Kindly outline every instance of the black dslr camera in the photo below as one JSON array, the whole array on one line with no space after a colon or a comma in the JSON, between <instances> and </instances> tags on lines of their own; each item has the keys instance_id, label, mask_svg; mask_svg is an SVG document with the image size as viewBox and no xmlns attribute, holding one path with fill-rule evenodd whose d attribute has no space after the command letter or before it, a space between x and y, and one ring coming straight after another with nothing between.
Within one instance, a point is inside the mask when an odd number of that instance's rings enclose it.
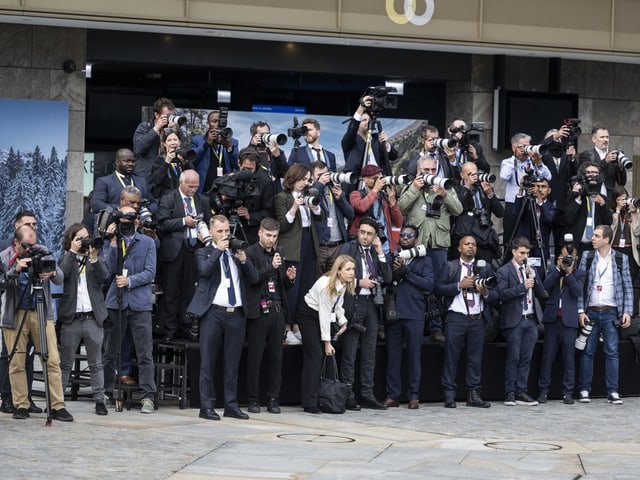
<instances>
[{"instance_id":1,"label":"black dslr camera","mask_svg":"<svg viewBox=\"0 0 640 480\"><path fill-rule=\"evenodd\" d=\"M295 140L299 139L299 138L304 136L308 133L308 129L305 125L300 126L297 117L293 117L293 127L288 129L287 133L289 137L293 138Z\"/></svg>"},{"instance_id":2,"label":"black dslr camera","mask_svg":"<svg viewBox=\"0 0 640 480\"><path fill-rule=\"evenodd\" d=\"M104 244L104 239L101 237L97 237L93 238L89 237L84 237L80 239L81 241L81 247L79 253L87 253L90 247L97 249L101 249Z\"/></svg>"},{"instance_id":3,"label":"black dslr camera","mask_svg":"<svg viewBox=\"0 0 640 480\"><path fill-rule=\"evenodd\" d=\"M581 120L576 118L570 118L568 119L564 119L564 125L569 128L569 135L566 137L562 137L561 142L564 149L570 146L576 146L578 138L582 131L579 125L581 122Z\"/></svg>"},{"instance_id":4,"label":"black dslr camera","mask_svg":"<svg viewBox=\"0 0 640 480\"><path fill-rule=\"evenodd\" d=\"M524 170L523 181L523 186L525 190L527 190L533 187L535 182L536 183L543 181L543 178L539 176L533 168L527 168Z\"/></svg>"},{"instance_id":5,"label":"black dslr camera","mask_svg":"<svg viewBox=\"0 0 640 480\"><path fill-rule=\"evenodd\" d=\"M431 218L436 218L436 219L441 217L441 208L444 202L444 198L438 195L434 198L433 203L425 202L425 216Z\"/></svg>"},{"instance_id":6,"label":"black dslr camera","mask_svg":"<svg viewBox=\"0 0 640 480\"><path fill-rule=\"evenodd\" d=\"M491 223L487 210L484 208L474 208L473 212L474 216L478 219L480 227L484 229L491 227Z\"/></svg>"},{"instance_id":7,"label":"black dslr camera","mask_svg":"<svg viewBox=\"0 0 640 480\"><path fill-rule=\"evenodd\" d=\"M229 242L229 249L234 253L238 251L239 250L246 250L249 246L248 242L239 239L232 235L231 234L228 238Z\"/></svg>"}]
</instances>

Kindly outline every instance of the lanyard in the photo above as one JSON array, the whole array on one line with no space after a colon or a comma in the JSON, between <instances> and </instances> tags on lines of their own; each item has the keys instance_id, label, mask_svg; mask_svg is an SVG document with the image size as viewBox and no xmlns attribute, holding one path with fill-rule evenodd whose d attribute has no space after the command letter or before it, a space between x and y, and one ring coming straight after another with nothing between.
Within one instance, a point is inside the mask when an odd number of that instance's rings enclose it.
<instances>
[{"instance_id":1,"label":"lanyard","mask_svg":"<svg viewBox=\"0 0 640 480\"><path fill-rule=\"evenodd\" d=\"M124 188L126 186L123 180L123 179L125 176L116 171L115 173L117 178ZM130 176L132 186L135 186L135 184L132 176Z\"/></svg>"}]
</instances>

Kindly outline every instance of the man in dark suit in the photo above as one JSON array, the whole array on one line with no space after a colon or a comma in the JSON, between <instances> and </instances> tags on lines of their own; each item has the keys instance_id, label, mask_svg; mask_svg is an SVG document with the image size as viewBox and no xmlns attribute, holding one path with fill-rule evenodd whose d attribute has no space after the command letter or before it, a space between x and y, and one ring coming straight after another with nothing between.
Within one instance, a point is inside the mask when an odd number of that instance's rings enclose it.
<instances>
[{"instance_id":1,"label":"man in dark suit","mask_svg":"<svg viewBox=\"0 0 640 480\"><path fill-rule=\"evenodd\" d=\"M320 124L317 120L310 118L302 120L302 126L307 128L307 133L304 137L306 144L304 147L294 147L290 153L288 162L290 166L295 163L301 163L309 166L316 161L320 161L327 165L331 171L335 172L337 167L335 154L332 152L323 148L319 141L320 133Z\"/></svg>"},{"instance_id":2,"label":"man in dark suit","mask_svg":"<svg viewBox=\"0 0 640 480\"><path fill-rule=\"evenodd\" d=\"M485 173L490 173L490 165L486 159L483 152L483 147L478 143L471 140L469 135L471 131L479 131L476 129L472 130L462 118L455 117L448 125L447 131L452 138L455 137L462 142L454 148L453 157L459 167L467 162L475 163L479 169Z\"/></svg>"},{"instance_id":3,"label":"man in dark suit","mask_svg":"<svg viewBox=\"0 0 640 480\"><path fill-rule=\"evenodd\" d=\"M498 291L501 304L501 322L502 332L507 344L505 372L505 386L506 398L504 404L508 406L523 405L538 405L537 401L527 394L527 389L531 359L538 336L538 325L534 305L534 294L540 299L544 299L545 293L539 276L533 267L527 267L526 263L531 247L529 241L523 237L516 237L511 244L512 260L502 266L497 272Z\"/></svg>"},{"instance_id":4,"label":"man in dark suit","mask_svg":"<svg viewBox=\"0 0 640 480\"><path fill-rule=\"evenodd\" d=\"M408 409L419 409L419 395L421 379L421 355L424 330L426 303L425 293L433 291L434 273L431 258L426 256L404 257L396 255L393 262L393 282L395 286L396 308L398 321L386 326L386 336L387 362L386 381L387 397L383 403L389 407L397 407L402 393L401 370L403 354L403 346L406 341L407 368L408 384L407 389ZM419 231L417 226L405 225L400 234L400 247L406 254L416 246Z\"/></svg>"},{"instance_id":5,"label":"man in dark suit","mask_svg":"<svg viewBox=\"0 0 640 480\"><path fill-rule=\"evenodd\" d=\"M191 149L194 150L196 156L193 163L200 176L201 180L198 189L198 193L209 192L215 178L231 173L237 168L238 158L238 142L236 138L223 136L220 127L220 110L213 110L208 114L207 121L209 128L203 135L196 135L191 138Z\"/></svg>"},{"instance_id":6,"label":"man in dark suit","mask_svg":"<svg viewBox=\"0 0 640 480\"><path fill-rule=\"evenodd\" d=\"M444 297L448 312L445 323L445 353L441 380L444 391L444 408L457 408L455 400L457 389L456 381L458 364L464 347L466 350L466 373L465 377L468 391L467 406L483 408L488 408L492 405L480 397L483 348L485 336L484 324L490 322L491 310L488 303L496 301L499 293L494 289L490 290L483 285L476 282L475 273L479 274L481 278L487 279L493 277L493 271L489 263L482 271L478 271L476 260L477 244L473 236L468 235L461 238L458 244L459 260L451 260L440 270L435 292Z\"/></svg>"},{"instance_id":7,"label":"man in dark suit","mask_svg":"<svg viewBox=\"0 0 640 480\"><path fill-rule=\"evenodd\" d=\"M544 281L544 288L550 294L543 313L544 339L542 358L538 383L538 403L546 403L551 382L551 375L552 367L558 348L562 348L563 382L563 400L565 404L574 404L572 396L575 380L575 344L578 328L578 299L583 293L586 272L577 268L577 249L571 245L571 252L568 251L568 246L564 244L557 259L556 266L550 270Z\"/></svg>"},{"instance_id":8,"label":"man in dark suit","mask_svg":"<svg viewBox=\"0 0 640 480\"><path fill-rule=\"evenodd\" d=\"M130 149L122 148L116 151L115 160L115 170L112 174L98 178L95 184L91 202L91 210L95 214L108 207L117 209L119 205L121 191L126 186L134 186L139 189L143 200L149 200L149 208L153 213L158 209L155 201L151 194L147 180L143 177L134 175L134 169L137 161L133 152ZM93 224L88 226L92 228Z\"/></svg>"},{"instance_id":9,"label":"man in dark suit","mask_svg":"<svg viewBox=\"0 0 640 480\"><path fill-rule=\"evenodd\" d=\"M350 328L341 336L343 345L340 377L343 382L353 385L355 378L355 368L358 345L360 346L361 403L363 408L384 409L388 407L375 398L373 389L378 325L380 316L379 305L373 302L376 289L392 282L392 271L383 252L380 239L377 235L378 227L374 218L366 217L361 220L357 234L358 238L340 247L339 255L350 255L355 261L356 285L356 296L345 295L346 310L351 307L354 312L350 322ZM360 405L356 402L355 393L351 386L346 406L347 410L360 410Z\"/></svg>"},{"instance_id":10,"label":"man in dark suit","mask_svg":"<svg viewBox=\"0 0 640 480\"><path fill-rule=\"evenodd\" d=\"M289 167L285 152L280 149L276 139L276 134L271 137L271 141L266 145L263 141L263 134L271 134L269 123L262 121L256 121L250 127L250 132L251 138L248 147L254 148L259 155L258 168L262 169L273 182L273 189L274 195L282 190L280 179L284 177Z\"/></svg>"},{"instance_id":11,"label":"man in dark suit","mask_svg":"<svg viewBox=\"0 0 640 480\"><path fill-rule=\"evenodd\" d=\"M610 150L609 145L609 132L603 125L595 124L592 129L592 141L595 148L584 151L579 154L579 164L582 165L586 161L594 162L598 165L604 178L604 183L606 187L608 197L613 192L613 188L617 185L625 186L627 178L624 166L617 161L617 151Z\"/></svg>"},{"instance_id":12,"label":"man in dark suit","mask_svg":"<svg viewBox=\"0 0 640 480\"><path fill-rule=\"evenodd\" d=\"M258 271L248 259L244 250L229 251L230 228L228 219L221 215L216 215L211 218L209 232L212 239L212 244L196 251L196 259L199 275L197 289L187 311L199 317L200 345L201 360L199 381L200 395L200 410L199 417L209 420L221 420L215 411L216 395L214 383L215 363L221 349L224 356L224 416L248 420L248 415L239 408L237 394L238 371L243 346L248 306L246 292L247 283L253 285L259 281Z\"/></svg>"},{"instance_id":13,"label":"man in dark suit","mask_svg":"<svg viewBox=\"0 0 640 480\"><path fill-rule=\"evenodd\" d=\"M177 337L182 338L189 338L190 322L185 318L186 308L194 294L197 275L194 254L199 242L197 227L200 219L207 223L211 215L208 199L204 195L198 194L199 176L195 170L186 170L180 175L178 188L167 192L162 198L158 210L158 233L161 241L158 253L158 259L160 263L162 294L158 315L164 328L165 341L170 341Z\"/></svg>"},{"instance_id":14,"label":"man in dark suit","mask_svg":"<svg viewBox=\"0 0 640 480\"><path fill-rule=\"evenodd\" d=\"M414 153L410 156L407 169L407 172L413 175L418 172L418 165L419 161L425 158L430 158L436 161L436 172L433 174L440 178L449 178L458 181L460 178L460 170L461 164L456 162L455 153L455 148L451 148L445 149L436 147L434 141L440 137L438 128L433 125L426 124L423 128L421 135L423 146L420 152ZM451 162L448 157L449 152L452 156Z\"/></svg>"}]
</instances>

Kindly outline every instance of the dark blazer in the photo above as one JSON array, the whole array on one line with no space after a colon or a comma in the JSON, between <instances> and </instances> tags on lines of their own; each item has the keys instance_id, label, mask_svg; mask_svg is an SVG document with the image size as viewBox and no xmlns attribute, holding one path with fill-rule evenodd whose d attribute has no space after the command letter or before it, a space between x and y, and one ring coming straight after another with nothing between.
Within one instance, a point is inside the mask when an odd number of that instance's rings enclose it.
<instances>
[{"instance_id":1,"label":"dark blazer","mask_svg":"<svg viewBox=\"0 0 640 480\"><path fill-rule=\"evenodd\" d=\"M288 162L289 166L293 165L295 163L299 163L308 166L313 162L317 160L316 154L308 144L303 147L297 148L293 148L290 153ZM327 165L330 171L336 172L336 158L334 153L323 148L322 152L323 152L325 160L327 161Z\"/></svg>"},{"instance_id":2,"label":"dark blazer","mask_svg":"<svg viewBox=\"0 0 640 480\"><path fill-rule=\"evenodd\" d=\"M343 189L343 192L339 199L335 200L335 209L338 222L338 226L344 243L348 240L348 234L345 222L347 219L347 224L351 222L355 216L355 212L348 199L347 193ZM325 194L327 187L320 182L316 182L313 187L318 189L322 200L320 205L324 213L325 219L318 222L318 235L321 243L327 243L330 239L330 230L327 225L326 219L328 219L329 211Z\"/></svg>"},{"instance_id":3,"label":"dark blazer","mask_svg":"<svg viewBox=\"0 0 640 480\"><path fill-rule=\"evenodd\" d=\"M199 279L196 291L186 311L202 317L210 308L222 278L222 274L219 261L222 251L212 246L198 249L195 254L199 275ZM248 303L246 292L246 288L247 284L253 285L258 282L259 278L258 273L252 262L248 260L242 264L234 258L240 274L239 280L240 288L240 293L244 315L246 317L248 313Z\"/></svg>"},{"instance_id":4,"label":"dark blazer","mask_svg":"<svg viewBox=\"0 0 640 480\"><path fill-rule=\"evenodd\" d=\"M342 245L337 255L348 255L355 259L355 277L358 281L363 278L362 260L362 251L356 239ZM389 259L385 262L380 262L380 261L374 251L372 254L372 259L376 267L377 272L380 277L382 277L384 286L392 282L392 268ZM356 286L356 292L359 292L360 287Z\"/></svg>"},{"instance_id":5,"label":"dark blazer","mask_svg":"<svg viewBox=\"0 0 640 480\"><path fill-rule=\"evenodd\" d=\"M247 196L243 201L243 205L249 210L249 219L242 216L238 217L246 236L246 239L250 244L258 242L258 232L260 223L262 219L273 216L274 188L274 184L271 179L264 170L258 168L254 174L252 183L258 186L259 191L259 195ZM239 238L243 237L240 232L236 230L236 236Z\"/></svg>"},{"instance_id":6,"label":"dark blazer","mask_svg":"<svg viewBox=\"0 0 640 480\"><path fill-rule=\"evenodd\" d=\"M164 262L171 262L176 258L184 242L187 227L182 223L185 216L184 202L179 188L167 192L161 199L158 209L158 225L157 229L160 240L160 246L158 254L158 260ZM194 197L194 202L196 213L203 215L203 220L208 225L211 214L208 198L203 195L197 193Z\"/></svg>"},{"instance_id":7,"label":"dark blazer","mask_svg":"<svg viewBox=\"0 0 640 480\"><path fill-rule=\"evenodd\" d=\"M212 147L207 144L205 140L205 135L196 135L191 138L191 146L190 148L194 150L196 155L193 161L193 165L200 175L200 184L198 189L198 193L203 193L205 182L211 161ZM223 159L223 174L228 174L238 169L238 163L239 149L237 139L232 138L232 152L229 152L226 148L222 147Z\"/></svg>"},{"instance_id":8,"label":"dark blazer","mask_svg":"<svg viewBox=\"0 0 640 480\"><path fill-rule=\"evenodd\" d=\"M573 233L574 242L579 246L585 229L587 217L587 207L586 198L583 198L581 205L573 199L567 202L565 211L566 233ZM605 204L601 206L596 203L594 214L594 228L598 225L602 224L607 225L611 225L613 221L613 216L605 200Z\"/></svg>"},{"instance_id":9,"label":"dark blazer","mask_svg":"<svg viewBox=\"0 0 640 480\"><path fill-rule=\"evenodd\" d=\"M180 175L184 170L195 169L193 162L188 161L184 164L174 165L168 165L165 161L165 156L160 156L153 165L151 175L151 182L153 186L153 193L154 197L159 199L166 191L178 188ZM200 176L200 184L205 180Z\"/></svg>"},{"instance_id":10,"label":"dark blazer","mask_svg":"<svg viewBox=\"0 0 640 480\"><path fill-rule=\"evenodd\" d=\"M520 197L516 197L514 204L516 214L519 213L521 208L525 208L521 217L514 237L523 236L530 240L537 250L536 232L534 225L534 221L532 209L534 204L538 205L535 200L527 206L525 203L526 196ZM548 199L539 206L540 210L540 230L545 251L545 259L549 259L549 242L550 234L553 228L555 219L557 214L557 207L553 202Z\"/></svg>"},{"instance_id":11,"label":"dark blazer","mask_svg":"<svg viewBox=\"0 0 640 480\"><path fill-rule=\"evenodd\" d=\"M556 267L550 269L543 283L545 289L549 294L543 314L542 323L553 323L556 319L560 298L562 298L562 324L567 327L578 328L578 299L583 293L586 272L582 270L575 268L571 275L566 276L562 275L563 283L563 287L561 291L560 285L561 271Z\"/></svg>"},{"instance_id":12,"label":"dark blazer","mask_svg":"<svg viewBox=\"0 0 640 480\"><path fill-rule=\"evenodd\" d=\"M442 178L449 178L459 182L460 178L460 167L452 164L448 159L443 151L437 148L433 158L436 159L438 171L442 170ZM414 152L409 158L408 165L406 173L413 175L416 175L418 162L421 158L420 152Z\"/></svg>"},{"instance_id":13,"label":"dark blazer","mask_svg":"<svg viewBox=\"0 0 640 480\"><path fill-rule=\"evenodd\" d=\"M351 117L347 130L342 139L341 144L345 161L344 172L354 172L360 175L364 157L365 141L357 132L360 122ZM378 135L374 133L371 140L372 152L378 164L382 169L385 176L390 175L392 172L390 163L386 162L384 153L386 152L385 146L378 140ZM398 157L397 151L392 147L388 155L389 161L395 161Z\"/></svg>"},{"instance_id":14,"label":"dark blazer","mask_svg":"<svg viewBox=\"0 0 640 480\"><path fill-rule=\"evenodd\" d=\"M611 162L607 163L606 161L600 159L598 152L594 148L589 150L581 152L579 155L579 165L586 161L592 161L599 165L602 174L604 178L604 182L609 196L611 194L616 184L624 186L626 183L627 177L625 168L620 168L618 162Z\"/></svg>"},{"instance_id":15,"label":"dark blazer","mask_svg":"<svg viewBox=\"0 0 640 480\"><path fill-rule=\"evenodd\" d=\"M286 290L290 289L294 284L286 274L286 268L284 262L276 271L270 262L266 264L264 260L263 248L258 242L250 245L246 252L248 258L257 270L258 276L258 281L250 286L247 291L247 298L248 302L247 309L247 318L258 318L261 314L260 302L262 299L263 286L266 285L270 277L277 276L277 281L281 288L281 300L285 315L285 321L289 314Z\"/></svg>"},{"instance_id":16,"label":"dark blazer","mask_svg":"<svg viewBox=\"0 0 640 480\"><path fill-rule=\"evenodd\" d=\"M274 209L275 217L280 223L280 232L278 244L282 247L287 261L296 262L300 261L302 234L302 221L299 209L293 223L289 223L286 218L286 214L291 208L294 202L291 192L279 192L274 199ZM319 239L318 235L317 222L324 220L324 212L321 211L319 216L310 211L311 215L311 231L315 251L317 252L319 248Z\"/></svg>"},{"instance_id":17,"label":"dark blazer","mask_svg":"<svg viewBox=\"0 0 640 480\"><path fill-rule=\"evenodd\" d=\"M426 299L425 294L433 292L434 282L434 272L431 258L426 256L413 258L410 263L399 269L393 270L393 280L397 282L396 291L396 311L399 318L403 319L420 320L424 321L426 308Z\"/></svg>"},{"instance_id":18,"label":"dark blazer","mask_svg":"<svg viewBox=\"0 0 640 480\"><path fill-rule=\"evenodd\" d=\"M75 253L68 251L58 259L58 263L64 274L63 292L58 309L58 319L64 323L71 323L76 312L79 277L79 262ZM91 263L87 257L86 266L86 273L87 289L95 320L101 327L108 315L103 292L103 286L109 278L109 272L104 259L99 257L97 262Z\"/></svg>"},{"instance_id":19,"label":"dark blazer","mask_svg":"<svg viewBox=\"0 0 640 480\"><path fill-rule=\"evenodd\" d=\"M123 187L115 172L109 175L101 177L96 180L93 192L91 204L91 209L93 213L97 213L109 206L113 208L118 208L120 201L120 195ZM146 179L136 175L132 175L133 184L140 190L142 199L149 200L149 210L155 213L157 210L157 205L156 201L152 195Z\"/></svg>"},{"instance_id":20,"label":"dark blazer","mask_svg":"<svg viewBox=\"0 0 640 480\"><path fill-rule=\"evenodd\" d=\"M527 290L524 284L520 282L517 271L512 261L510 261L498 269L497 274L497 289L499 293L499 299L501 302L501 328L508 328L516 326L520 321L522 317L523 307L523 300ZM546 294L538 273L535 279L535 284L533 289L535 298L536 296L542 302ZM534 312L536 311L534 306Z\"/></svg>"},{"instance_id":21,"label":"dark blazer","mask_svg":"<svg viewBox=\"0 0 640 480\"><path fill-rule=\"evenodd\" d=\"M550 152L543 155L543 162L547 167L551 173L552 177L550 182L551 192L548 199L555 201L560 214L564 214L566 205L571 199L567 194L570 190L570 179L577 174L578 162L576 158L571 159L564 152L561 156L559 167L556 164Z\"/></svg>"}]
</instances>

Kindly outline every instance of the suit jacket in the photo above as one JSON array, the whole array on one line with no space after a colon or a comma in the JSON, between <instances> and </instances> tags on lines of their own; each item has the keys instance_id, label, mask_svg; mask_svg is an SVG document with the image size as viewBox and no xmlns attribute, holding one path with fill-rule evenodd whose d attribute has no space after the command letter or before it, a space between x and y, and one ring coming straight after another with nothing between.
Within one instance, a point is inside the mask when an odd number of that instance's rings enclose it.
<instances>
[{"instance_id":1,"label":"suit jacket","mask_svg":"<svg viewBox=\"0 0 640 480\"><path fill-rule=\"evenodd\" d=\"M200 176L200 184L198 188L198 193L203 193L209 167L211 163L212 147L205 142L205 135L196 135L191 138L191 146L190 148L194 150L196 155L193 161L193 165ZM223 174L228 174L238 169L238 163L239 149L237 139L232 138L232 152L229 152L226 148L222 147L223 164L221 165L223 169Z\"/></svg>"},{"instance_id":2,"label":"suit jacket","mask_svg":"<svg viewBox=\"0 0 640 480\"><path fill-rule=\"evenodd\" d=\"M514 204L515 212L519 212L524 204L524 210L516 230L514 237L523 236L530 240L537 252L536 231L534 225L534 219L532 209L534 205L538 206L537 202L534 198L533 203L525 204L526 195L522 197L516 197ZM557 214L557 207L553 202L548 199L539 206L540 212L539 223L542 239L545 259L549 260L549 242L550 234L553 228L555 219Z\"/></svg>"},{"instance_id":3,"label":"suit jacket","mask_svg":"<svg viewBox=\"0 0 640 480\"><path fill-rule=\"evenodd\" d=\"M355 274L356 282L363 278L362 260L363 261L362 251L356 239L342 245L337 255L350 255L355 261ZM381 262L375 252L372 252L371 255L377 271L378 276L383 278L383 285L388 285L392 280L392 269L388 258L386 262ZM360 292L360 287L356 285L356 293Z\"/></svg>"},{"instance_id":4,"label":"suit jacket","mask_svg":"<svg viewBox=\"0 0 640 480\"><path fill-rule=\"evenodd\" d=\"M615 185L620 185L624 186L626 183L627 177L625 168L620 168L618 162L611 162L607 163L606 161L600 159L598 152L594 148L589 150L581 152L579 155L579 165L586 161L592 161L599 165L602 174L604 178L604 182L608 194L610 197Z\"/></svg>"},{"instance_id":5,"label":"suit jacket","mask_svg":"<svg viewBox=\"0 0 640 480\"><path fill-rule=\"evenodd\" d=\"M293 207L294 200L291 192L279 192L274 199L274 209L275 217L280 223L280 233L278 243L283 250L287 261L300 262L302 235L302 220L300 210L298 209L293 223L289 223L286 217L286 213ZM314 248L317 253L319 246L319 242L317 222L325 220L323 211L318 216L310 210L311 216L311 230Z\"/></svg>"},{"instance_id":6,"label":"suit jacket","mask_svg":"<svg viewBox=\"0 0 640 480\"><path fill-rule=\"evenodd\" d=\"M160 135L153 130L153 126L148 122L141 122L137 127L133 136L133 151L137 159L135 167L135 174L143 178L150 180L152 166L158 156L160 144Z\"/></svg>"},{"instance_id":7,"label":"suit jacket","mask_svg":"<svg viewBox=\"0 0 640 480\"><path fill-rule=\"evenodd\" d=\"M426 301L425 294L433 291L434 283L434 272L431 258L426 256L424 257L415 257L409 263L399 269L393 270L392 274L394 282L397 282L396 291L396 311L399 318L425 321Z\"/></svg>"},{"instance_id":8,"label":"suit jacket","mask_svg":"<svg viewBox=\"0 0 640 480\"><path fill-rule=\"evenodd\" d=\"M543 323L551 323L556 320L560 297L562 300L562 324L567 327L578 328L578 299L583 293L586 272L577 268L568 276L562 275L560 270L556 267L550 269L543 283L545 289L549 294L543 314ZM562 289L560 286L560 278L563 283Z\"/></svg>"},{"instance_id":9,"label":"suit jacket","mask_svg":"<svg viewBox=\"0 0 640 480\"><path fill-rule=\"evenodd\" d=\"M263 293L270 278L276 275L278 284L281 289L280 293L281 301L285 314L285 320L289 323L288 319L289 311L286 290L290 289L294 284L286 274L286 268L284 263L277 269L273 268L272 264L264 261L263 247L258 243L251 244L246 252L248 258L257 270L258 276L258 281L250 286L247 291L247 318L253 319L260 317L261 313L260 301L264 298Z\"/></svg>"},{"instance_id":10,"label":"suit jacket","mask_svg":"<svg viewBox=\"0 0 640 480\"><path fill-rule=\"evenodd\" d=\"M346 225L350 223L354 218L355 213L353 208L349 202L347 195L344 191L338 200L333 197L338 226L343 242L348 241L348 234ZM326 243L330 241L330 230L326 223L329 216L329 208L325 193L327 189L322 183L316 182L313 187L318 189L321 199L320 205L324 213L324 220L317 222L318 234L320 243ZM345 218L347 222L345 224Z\"/></svg>"},{"instance_id":11,"label":"suit jacket","mask_svg":"<svg viewBox=\"0 0 640 480\"><path fill-rule=\"evenodd\" d=\"M188 161L184 164L174 165L168 165L165 161L165 156L160 156L155 162L152 167L151 180L153 187L153 193L154 197L159 199L166 191L178 188L179 184L179 178L182 172L186 170L195 169L192 161ZM204 181L201 176L201 183Z\"/></svg>"},{"instance_id":12,"label":"suit jacket","mask_svg":"<svg viewBox=\"0 0 640 480\"><path fill-rule=\"evenodd\" d=\"M342 139L341 144L345 161L344 172L354 172L360 175L361 170L364 158L365 140L357 133L360 122L351 117L347 130ZM374 133L372 136L371 145L373 155L377 163L382 169L385 176L392 175L392 170L389 162L395 161L398 157L397 151L392 147L388 153L389 163L385 159L386 148L378 139L378 135Z\"/></svg>"},{"instance_id":13,"label":"suit jacket","mask_svg":"<svg viewBox=\"0 0 640 480\"><path fill-rule=\"evenodd\" d=\"M195 315L201 317L207 312L213 303L214 298L222 278L222 270L220 266L220 257L222 251L212 246L198 249L195 254L199 275L199 279L196 291L186 311ZM246 292L246 288L247 284L253 285L259 281L258 273L252 262L248 260L242 265L235 257L233 260L238 267L239 274L240 294L244 316L246 317L248 313L248 303Z\"/></svg>"},{"instance_id":14,"label":"suit jacket","mask_svg":"<svg viewBox=\"0 0 640 480\"><path fill-rule=\"evenodd\" d=\"M97 213L109 206L115 209L119 207L121 191L124 187L114 172L109 175L101 177L96 180L92 196L91 207L93 213ZM152 195L146 179L136 175L132 175L133 185L140 190L142 199L149 200L149 210L155 213L157 210L157 204L155 199Z\"/></svg>"},{"instance_id":15,"label":"suit jacket","mask_svg":"<svg viewBox=\"0 0 640 480\"><path fill-rule=\"evenodd\" d=\"M547 167L551 173L551 179L549 182L551 189L549 196L549 200L554 200L559 211L559 215L563 215L567 204L571 199L567 194L570 190L570 179L577 174L578 162L576 158L571 159L564 152L560 157L560 161L559 166L557 166L551 153L547 153L543 155L543 162Z\"/></svg>"},{"instance_id":16,"label":"suit jacket","mask_svg":"<svg viewBox=\"0 0 640 480\"><path fill-rule=\"evenodd\" d=\"M316 154L308 144L303 147L297 148L293 148L290 153L288 163L289 167L295 163L299 163L308 166L313 162L317 160ZM330 171L335 172L337 168L336 163L336 157L334 153L323 148L322 151L327 165Z\"/></svg>"},{"instance_id":17,"label":"suit jacket","mask_svg":"<svg viewBox=\"0 0 640 480\"><path fill-rule=\"evenodd\" d=\"M175 260L184 242L188 227L182 223L185 215L184 201L180 189L176 189L169 191L161 198L158 210L158 225L157 229L160 240L160 248L158 254L159 261L168 262ZM208 225L211 215L208 197L197 193L193 197L196 213L203 215L203 220Z\"/></svg>"},{"instance_id":18,"label":"suit jacket","mask_svg":"<svg viewBox=\"0 0 640 480\"><path fill-rule=\"evenodd\" d=\"M498 269L497 274L497 287L501 304L501 328L507 328L514 327L520 322L523 312L523 301L527 292L524 283L520 282L517 270L514 266L512 261L510 261ZM542 301L546 296L539 274L536 276L533 291L535 297ZM536 311L534 305L534 312Z\"/></svg>"},{"instance_id":19,"label":"suit jacket","mask_svg":"<svg viewBox=\"0 0 640 480\"><path fill-rule=\"evenodd\" d=\"M79 268L79 262L75 253L66 251L63 256L59 258L58 263L64 274L64 280L62 297L59 304L58 311L58 319L64 323L71 323L76 312L79 277L78 266ZM85 270L87 289L94 317L99 326L103 325L104 320L108 317L103 290L103 286L109 278L109 272L106 264L103 258L99 258L97 262L91 263L87 257Z\"/></svg>"},{"instance_id":20,"label":"suit jacket","mask_svg":"<svg viewBox=\"0 0 640 480\"><path fill-rule=\"evenodd\" d=\"M566 233L573 233L574 242L578 245L580 244L585 228L588 214L586 198L584 196L580 205L573 199L567 202L565 211ZM612 213L606 203L601 206L595 203L594 218L594 229L598 224L611 225L613 220Z\"/></svg>"},{"instance_id":21,"label":"suit jacket","mask_svg":"<svg viewBox=\"0 0 640 480\"><path fill-rule=\"evenodd\" d=\"M611 266L613 274L613 280L615 293L615 297L619 316L625 313L633 314L633 287L629 267L629 261L627 255L620 253L622 256L621 274L616 263L616 255L612 248L611 253ZM590 270L586 272L585 287L583 294L578 297L578 312L586 312L588 305L588 297L594 286L597 273L597 262L594 258L591 264ZM582 255L579 266L579 269L587 271L587 258L592 255L595 257L595 251L585 251Z\"/></svg>"}]
</instances>

